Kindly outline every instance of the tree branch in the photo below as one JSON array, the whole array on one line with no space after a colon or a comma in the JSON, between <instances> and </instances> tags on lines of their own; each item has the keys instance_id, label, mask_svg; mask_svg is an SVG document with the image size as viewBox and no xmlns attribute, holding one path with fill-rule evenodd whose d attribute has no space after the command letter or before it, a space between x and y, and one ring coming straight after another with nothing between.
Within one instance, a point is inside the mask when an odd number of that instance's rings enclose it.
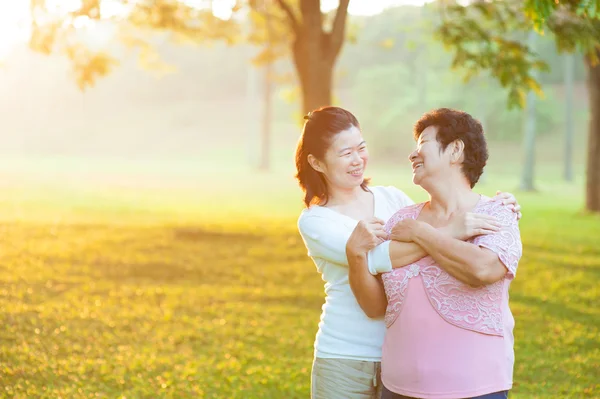
<instances>
[{"instance_id":1,"label":"tree branch","mask_svg":"<svg viewBox=\"0 0 600 399\"><path fill-rule=\"evenodd\" d=\"M332 28L331 33L331 48L334 54L338 54L344 42L345 30L345 26L348 14L348 10L349 0L340 0L338 8L334 19Z\"/></svg>"},{"instance_id":2,"label":"tree branch","mask_svg":"<svg viewBox=\"0 0 600 399\"><path fill-rule=\"evenodd\" d=\"M279 15L275 15L277 14L269 12L266 10L256 10L256 12L257 12L265 17L265 19L271 19L271 21L275 21L280 22L285 25L287 21L286 17Z\"/></svg>"},{"instance_id":3,"label":"tree branch","mask_svg":"<svg viewBox=\"0 0 600 399\"><path fill-rule=\"evenodd\" d=\"M290 6L286 1L287 0L276 0L277 3L281 9L285 12L288 17L293 31L297 33L299 30L299 23L297 18Z\"/></svg>"}]
</instances>

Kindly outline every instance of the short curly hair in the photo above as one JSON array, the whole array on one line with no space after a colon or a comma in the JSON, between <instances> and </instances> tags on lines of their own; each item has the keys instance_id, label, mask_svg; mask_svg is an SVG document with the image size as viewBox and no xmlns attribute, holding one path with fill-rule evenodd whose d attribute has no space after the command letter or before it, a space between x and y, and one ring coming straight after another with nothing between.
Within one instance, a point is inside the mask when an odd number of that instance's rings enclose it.
<instances>
[{"instance_id":1,"label":"short curly hair","mask_svg":"<svg viewBox=\"0 0 600 399\"><path fill-rule=\"evenodd\" d=\"M437 140L441 145L442 151L446 149L449 144L456 140L461 140L464 144L464 160L462 164L462 171L469 181L472 189L478 181L486 164L488 157L488 152L487 145L481 123L466 112L447 108L439 108L426 113L415 123L413 131L415 140L419 138L422 133L427 127L434 126L438 127L437 136Z\"/></svg>"}]
</instances>

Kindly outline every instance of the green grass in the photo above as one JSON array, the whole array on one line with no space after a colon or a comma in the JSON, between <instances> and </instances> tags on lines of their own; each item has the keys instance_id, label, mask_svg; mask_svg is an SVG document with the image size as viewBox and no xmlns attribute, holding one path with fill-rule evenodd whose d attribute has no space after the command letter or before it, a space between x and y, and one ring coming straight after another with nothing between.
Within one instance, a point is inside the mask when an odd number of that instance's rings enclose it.
<instances>
[{"instance_id":1,"label":"green grass","mask_svg":"<svg viewBox=\"0 0 600 399\"><path fill-rule=\"evenodd\" d=\"M225 178L196 170L179 180L173 177L151 178L141 172L88 178L48 178L43 181L11 180L3 186L0 258L0 397L21 398L308 398L313 341L323 300L323 284L295 228L300 196L287 170L269 177L233 169ZM550 178L540 181L540 193L517 193L526 213L520 225L525 252L511 290L511 305L516 321L516 357L514 398L600 398L600 306L600 217L582 213L581 178L576 185L557 183ZM408 191L418 201L424 194L409 184L408 176L385 169L373 171L375 183L394 184ZM491 175L479 189L489 194L497 188L514 191L518 180L505 175Z\"/></svg>"}]
</instances>

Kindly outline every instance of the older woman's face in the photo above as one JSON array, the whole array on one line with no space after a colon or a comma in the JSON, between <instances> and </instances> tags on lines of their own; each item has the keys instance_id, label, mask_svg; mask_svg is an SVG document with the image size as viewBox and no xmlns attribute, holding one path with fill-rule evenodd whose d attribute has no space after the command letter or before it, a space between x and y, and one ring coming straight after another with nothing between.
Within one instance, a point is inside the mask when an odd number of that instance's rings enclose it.
<instances>
[{"instance_id":1,"label":"older woman's face","mask_svg":"<svg viewBox=\"0 0 600 399\"><path fill-rule=\"evenodd\" d=\"M429 181L433 182L444 177L449 172L450 162L450 145L442 152L440 143L436 139L438 126L428 126L421 134L417 142L417 147L409 156L412 165L413 173L413 183L422 186Z\"/></svg>"}]
</instances>

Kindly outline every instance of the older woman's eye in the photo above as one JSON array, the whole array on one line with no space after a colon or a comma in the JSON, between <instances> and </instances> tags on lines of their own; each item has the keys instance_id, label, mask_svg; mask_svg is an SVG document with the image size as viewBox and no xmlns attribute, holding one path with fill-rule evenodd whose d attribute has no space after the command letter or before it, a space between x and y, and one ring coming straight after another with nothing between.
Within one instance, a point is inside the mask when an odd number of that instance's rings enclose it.
<instances>
[{"instance_id":1,"label":"older woman's eye","mask_svg":"<svg viewBox=\"0 0 600 399\"><path fill-rule=\"evenodd\" d=\"M363 146L358 149L361 151L362 151L366 150L366 146Z\"/></svg>"}]
</instances>

